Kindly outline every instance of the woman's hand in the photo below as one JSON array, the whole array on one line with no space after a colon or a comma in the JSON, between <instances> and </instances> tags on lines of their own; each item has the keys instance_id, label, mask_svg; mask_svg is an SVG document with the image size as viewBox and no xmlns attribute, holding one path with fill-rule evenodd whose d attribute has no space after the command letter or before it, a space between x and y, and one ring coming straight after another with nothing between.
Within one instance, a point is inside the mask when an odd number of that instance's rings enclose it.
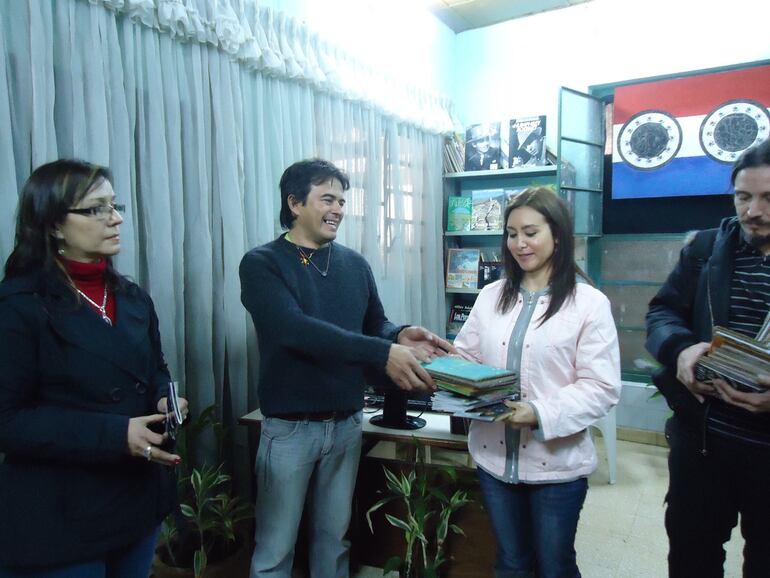
<instances>
[{"instance_id":1,"label":"woman's hand","mask_svg":"<svg viewBox=\"0 0 770 578\"><path fill-rule=\"evenodd\" d=\"M188 401L183 397L178 398L179 403L179 407L182 417L182 423L186 420L189 413L189 406ZM168 398L164 397L159 400L157 404L157 408L158 412L164 414L168 412Z\"/></svg>"},{"instance_id":2,"label":"woman's hand","mask_svg":"<svg viewBox=\"0 0 770 578\"><path fill-rule=\"evenodd\" d=\"M166 440L166 435L157 433L151 430L149 426L155 423L163 423L166 418L165 414L155 414L155 415L136 417L129 420L127 436L128 451L130 455L169 466L175 466L182 462L180 456L166 452L159 447Z\"/></svg>"},{"instance_id":3,"label":"woman's hand","mask_svg":"<svg viewBox=\"0 0 770 578\"><path fill-rule=\"evenodd\" d=\"M506 400L503 403L508 407L514 410L512 414L503 420L511 427L515 429L521 429L527 427L534 427L538 425L537 416L532 406L526 402L517 402Z\"/></svg>"}]
</instances>

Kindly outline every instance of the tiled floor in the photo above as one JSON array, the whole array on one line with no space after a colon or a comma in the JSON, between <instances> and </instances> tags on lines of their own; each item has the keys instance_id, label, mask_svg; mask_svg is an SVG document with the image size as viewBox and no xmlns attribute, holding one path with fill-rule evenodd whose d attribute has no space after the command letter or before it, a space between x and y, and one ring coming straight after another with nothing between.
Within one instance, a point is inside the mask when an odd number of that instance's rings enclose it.
<instances>
[{"instance_id":1,"label":"tiled floor","mask_svg":"<svg viewBox=\"0 0 770 578\"><path fill-rule=\"evenodd\" d=\"M664 507L663 501L667 486L666 448L623 441L618 441L618 482L614 485L607 484L608 475L606 459L601 459L599 468L590 479L590 490L581 516L576 545L579 567L584 578L664 578L667 574L666 558L667 542L663 523ZM741 574L741 555L743 542L737 529L727 547L727 561L725 565L725 577L739 578ZM381 570L364 568L356 578L373 578L382 576ZM597 447L600 457L605 457L601 438L597 436Z\"/></svg>"}]
</instances>

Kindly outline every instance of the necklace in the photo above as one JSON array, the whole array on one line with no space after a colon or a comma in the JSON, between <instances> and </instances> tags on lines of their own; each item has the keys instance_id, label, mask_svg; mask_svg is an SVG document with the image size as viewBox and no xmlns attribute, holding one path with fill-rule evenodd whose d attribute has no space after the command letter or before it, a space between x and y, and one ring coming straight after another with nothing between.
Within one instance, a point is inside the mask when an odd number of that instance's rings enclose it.
<instances>
[{"instance_id":1,"label":"necklace","mask_svg":"<svg viewBox=\"0 0 770 578\"><path fill-rule=\"evenodd\" d=\"M103 300L102 305L99 305L88 297L88 296L79 289L76 288L77 292L89 303L95 308L97 309L103 321L112 327L112 321L106 313L106 307L108 295L107 288L106 284L105 284Z\"/></svg>"},{"instance_id":2,"label":"necklace","mask_svg":"<svg viewBox=\"0 0 770 578\"><path fill-rule=\"evenodd\" d=\"M330 265L330 261L332 249L332 243L330 242L328 246L329 249L327 258L327 262L324 270L322 270L311 260L316 251L311 252L309 255L305 253L299 245L295 245L300 255L300 261L303 265L307 266L308 264L313 266L313 267L322 277L326 277L328 273Z\"/></svg>"},{"instance_id":3,"label":"necklace","mask_svg":"<svg viewBox=\"0 0 770 578\"><path fill-rule=\"evenodd\" d=\"M303 251L301 247L292 240L288 232L284 235L286 240L295 245L300 255L300 262L305 266L312 265L322 277L326 277L329 271L332 248L332 242L329 242L329 253L328 253L326 266L323 271L312 261L312 257L314 256L318 249L315 250L307 254Z\"/></svg>"}]
</instances>

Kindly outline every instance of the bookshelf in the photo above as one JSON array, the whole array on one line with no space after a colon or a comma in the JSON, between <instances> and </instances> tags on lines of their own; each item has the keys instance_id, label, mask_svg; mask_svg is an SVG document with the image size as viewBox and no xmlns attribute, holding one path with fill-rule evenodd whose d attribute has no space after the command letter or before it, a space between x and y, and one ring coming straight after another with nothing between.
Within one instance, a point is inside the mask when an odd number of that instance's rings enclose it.
<instances>
[{"instance_id":1,"label":"bookshelf","mask_svg":"<svg viewBox=\"0 0 770 578\"><path fill-rule=\"evenodd\" d=\"M521 189L532 186L551 186L556 188L557 180L557 167L552 165L542 166L513 168L483 171L469 171L444 174L443 233L445 276L446 283L447 256L450 249L479 249L482 253L489 252L501 253L502 229L497 230L448 231L448 212L449 198L453 196L463 196L472 197L474 191L500 189L504 190ZM453 307L472 306L480 290L476 288L447 287L445 282L446 321L450 319ZM455 333L445 324L447 338L453 338Z\"/></svg>"}]
</instances>

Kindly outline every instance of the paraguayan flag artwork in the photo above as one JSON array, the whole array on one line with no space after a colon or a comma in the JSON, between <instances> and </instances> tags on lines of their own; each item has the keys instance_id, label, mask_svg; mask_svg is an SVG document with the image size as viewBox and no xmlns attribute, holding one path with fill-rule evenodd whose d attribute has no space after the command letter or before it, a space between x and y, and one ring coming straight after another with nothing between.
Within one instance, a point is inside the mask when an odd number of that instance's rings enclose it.
<instances>
[{"instance_id":1,"label":"paraguayan flag artwork","mask_svg":"<svg viewBox=\"0 0 770 578\"><path fill-rule=\"evenodd\" d=\"M615 91L614 109L612 198L619 199L722 194L728 192L731 165L745 149L770 137L770 65L618 87Z\"/></svg>"}]
</instances>

